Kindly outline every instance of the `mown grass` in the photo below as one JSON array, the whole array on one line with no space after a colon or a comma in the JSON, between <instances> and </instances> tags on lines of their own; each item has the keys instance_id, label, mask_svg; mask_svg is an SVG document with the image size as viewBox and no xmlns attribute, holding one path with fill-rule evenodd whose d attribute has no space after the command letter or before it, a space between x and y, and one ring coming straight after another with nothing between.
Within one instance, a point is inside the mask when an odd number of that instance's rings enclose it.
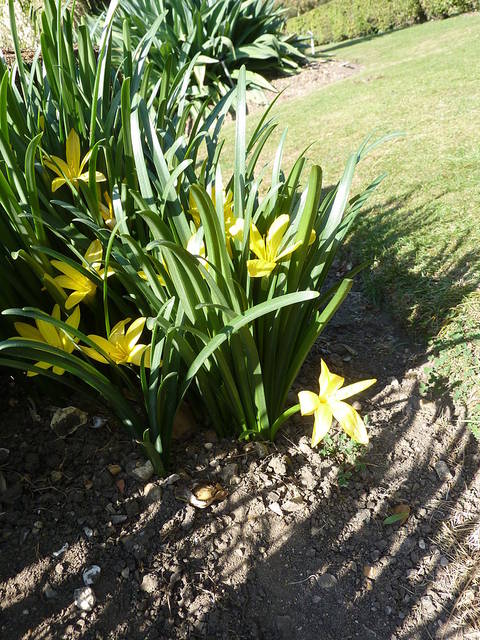
<instances>
[{"instance_id":1,"label":"mown grass","mask_svg":"<svg viewBox=\"0 0 480 640\"><path fill-rule=\"evenodd\" d=\"M385 170L389 174L349 242L357 258L371 260L372 266L364 275L367 291L374 300L383 304L420 339L430 340L442 359L437 377L456 387L457 396L469 404L473 415L480 402L477 391L480 374L479 338L480 298L480 140L478 125L480 121L480 69L478 62L480 35L480 14L469 14L439 22L432 22L357 42L327 47L326 51L341 59L363 65L359 75L312 92L308 96L280 104L274 111L282 129L289 127L285 153L290 160L310 142L317 141L308 154L324 168L324 184L334 184L348 155L372 129L380 132L403 131L407 136L377 149L361 168L357 177L358 187ZM249 126L253 127L260 116L249 116ZM234 145L231 136L227 135L226 145ZM274 147L269 147L263 157L268 158Z\"/></svg>"}]
</instances>

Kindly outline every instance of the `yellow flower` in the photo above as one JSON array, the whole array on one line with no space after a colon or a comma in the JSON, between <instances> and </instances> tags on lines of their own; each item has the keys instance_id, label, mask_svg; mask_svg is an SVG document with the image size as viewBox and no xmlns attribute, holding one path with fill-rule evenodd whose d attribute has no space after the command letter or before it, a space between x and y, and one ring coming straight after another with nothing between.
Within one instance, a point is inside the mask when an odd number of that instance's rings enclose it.
<instances>
[{"instance_id":1,"label":"yellow flower","mask_svg":"<svg viewBox=\"0 0 480 640\"><path fill-rule=\"evenodd\" d=\"M224 215L224 224L227 250L230 256L232 256L231 244L230 243L231 239L235 237L240 237L243 233L243 220L235 218L233 211L233 194L230 190L227 195L224 194L224 203L223 207ZM201 223L199 212L194 200L192 193L190 191L189 201L190 213L197 229L200 227ZM215 188L212 189L211 199L214 207L216 207L216 203Z\"/></svg>"},{"instance_id":2,"label":"yellow flower","mask_svg":"<svg viewBox=\"0 0 480 640\"><path fill-rule=\"evenodd\" d=\"M66 161L56 156L52 156L43 163L58 176L52 182L52 192L54 192L66 183L67 179L76 187L78 187L78 181L88 182L89 178L89 173L83 171L91 155L91 150L86 154L82 160L80 160L81 151L80 146L80 141L78 135L74 129L71 129L66 142ZM97 183L106 181L105 175L97 171L95 174L95 179Z\"/></svg>"},{"instance_id":3,"label":"yellow flower","mask_svg":"<svg viewBox=\"0 0 480 640\"><path fill-rule=\"evenodd\" d=\"M289 217L286 213L278 217L272 224L269 229L266 238L262 237L254 223L251 223L250 236L250 249L257 257L257 259L247 260L247 268L251 278L268 276L275 268L278 262L288 257L302 244L298 241L279 252L279 248L282 243L285 232L289 224Z\"/></svg>"},{"instance_id":4,"label":"yellow flower","mask_svg":"<svg viewBox=\"0 0 480 640\"><path fill-rule=\"evenodd\" d=\"M99 201L99 209L106 226L111 230L115 224L115 218L112 201L107 191L103 193L106 205Z\"/></svg>"},{"instance_id":5,"label":"yellow flower","mask_svg":"<svg viewBox=\"0 0 480 640\"><path fill-rule=\"evenodd\" d=\"M347 403L344 400L363 391L375 383L377 379L369 379L352 384L342 388L344 382L344 378L330 372L325 362L321 360L321 374L319 379L320 391L318 395L310 391L301 391L298 395L302 415L314 415L314 427L312 435L312 447L314 447L323 439L330 429L333 416L337 420L345 432L356 442L363 444L368 444L368 436L364 422L355 409Z\"/></svg>"},{"instance_id":6,"label":"yellow flower","mask_svg":"<svg viewBox=\"0 0 480 640\"><path fill-rule=\"evenodd\" d=\"M138 343L147 319L142 317L133 321L125 333L126 325L130 322L130 318L120 321L113 327L108 340L103 337L95 335L88 335L89 339L99 346L116 364L126 364L131 363L140 367L142 356L145 352L144 367L150 367L150 346ZM82 347L82 350L91 358L102 363L108 363L108 360L99 353L94 348Z\"/></svg>"},{"instance_id":7,"label":"yellow flower","mask_svg":"<svg viewBox=\"0 0 480 640\"><path fill-rule=\"evenodd\" d=\"M187 244L186 250L191 254L198 258L205 268L208 269L208 263L205 259L206 252L202 234L198 231L192 235Z\"/></svg>"},{"instance_id":8,"label":"yellow flower","mask_svg":"<svg viewBox=\"0 0 480 640\"><path fill-rule=\"evenodd\" d=\"M43 320L35 319L36 328L26 323L20 322L15 323L14 325L20 337L27 339L45 343L61 350L67 353L72 353L77 341L64 331ZM78 328L80 320L80 310L77 306L72 314L66 319L66 324L74 328ZM60 306L56 304L53 309L51 316L56 320L60 320ZM52 365L46 362L36 362L35 366L45 370L49 369ZM53 373L61 376L65 370L57 366L53 366ZM26 376L36 376L37 372L29 371Z\"/></svg>"},{"instance_id":9,"label":"yellow flower","mask_svg":"<svg viewBox=\"0 0 480 640\"><path fill-rule=\"evenodd\" d=\"M96 290L96 284L87 277L65 262L57 260L51 260L52 265L63 274L54 278L54 282L59 286L68 290L73 290L66 300L65 307L67 310L72 308L86 298L92 298ZM84 258L90 268L94 270L101 278L105 278L105 270L101 269L102 251L102 245L98 239L90 244L85 254ZM111 275L114 271L109 269L108 275Z\"/></svg>"},{"instance_id":10,"label":"yellow flower","mask_svg":"<svg viewBox=\"0 0 480 640\"><path fill-rule=\"evenodd\" d=\"M160 285L162 286L166 286L166 284L165 280L162 275L158 274L156 274ZM137 275L142 279L146 281L147 281L147 277L146 273L142 270L141 270L137 272Z\"/></svg>"},{"instance_id":11,"label":"yellow flower","mask_svg":"<svg viewBox=\"0 0 480 640\"><path fill-rule=\"evenodd\" d=\"M201 223L199 211L194 199L192 191L190 191L189 196L189 212L192 217L194 223L196 228L198 228L199 227Z\"/></svg>"}]
</instances>

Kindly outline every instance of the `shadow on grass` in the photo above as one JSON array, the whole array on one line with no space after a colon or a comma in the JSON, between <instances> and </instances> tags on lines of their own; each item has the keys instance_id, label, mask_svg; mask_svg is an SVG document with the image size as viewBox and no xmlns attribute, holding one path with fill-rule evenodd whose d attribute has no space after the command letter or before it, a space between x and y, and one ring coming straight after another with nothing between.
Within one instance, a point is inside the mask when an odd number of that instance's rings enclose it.
<instances>
[{"instance_id":1,"label":"shadow on grass","mask_svg":"<svg viewBox=\"0 0 480 640\"><path fill-rule=\"evenodd\" d=\"M351 306L343 308L313 351L299 377L300 388L314 388L321 358L338 359L337 345L347 345L357 353L350 364L347 358L335 368L350 379L377 375L379 381L375 397L364 402L364 412L372 413L375 434L361 470L353 474L348 487L340 490L333 480L338 470L316 453L297 447L303 427L294 422L267 457L260 460L240 447L231 460L206 456L199 442L187 472L217 480L224 462L241 461L241 484L231 486L229 499L200 512L178 500L178 489L174 486L164 488L163 500L123 525L123 532L102 526L108 519L101 499L114 501L115 490L98 494L96 517L101 533L89 542L80 532L96 502L93 495L87 504L76 503L74 493L64 486L58 500L60 513L73 511L77 526L67 539L71 548L61 563L70 570L56 581L57 599L46 602L41 590L56 568L52 555L59 543L55 529L62 525L49 523L53 539L42 542L41 551L32 535L23 542L8 574L2 575L1 637L13 637L151 640L167 638L344 640L455 638L453 625L448 623L449 613L469 579L460 575L455 590L442 591L443 560L438 543L447 514L457 507L476 481L478 444L452 414L448 397L441 406L424 408L413 369L422 354L406 347L405 337L393 331L387 317L365 305L355 291ZM100 604L83 618L72 604L73 589L81 585L81 571L92 562L102 566L102 577L94 588ZM279 516L267 508L277 494L279 503L294 486L305 497L301 510ZM409 504L412 514L403 526L384 526L383 520L399 502ZM269 470L270 459L283 453L290 455L290 473L287 477ZM454 476L442 482L431 467L440 456L448 462ZM138 588L144 574L154 575L157 583L148 593ZM314 471L313 486L307 491L300 480L305 466ZM16 596L14 584L30 576L28 593ZM117 507L123 510L133 499L127 494ZM444 427L435 420L449 411ZM105 470L96 453L96 472ZM364 577L365 566L371 567L371 578ZM20 536L25 523L20 522L15 535ZM126 578L119 574L126 566L130 572ZM131 446L124 441L116 453Z\"/></svg>"},{"instance_id":2,"label":"shadow on grass","mask_svg":"<svg viewBox=\"0 0 480 640\"><path fill-rule=\"evenodd\" d=\"M439 213L432 202L409 210L409 203L414 193L412 189L401 199L391 199L379 210L376 206L366 211L351 240L351 249L356 256L372 261L373 269L363 271L363 280L366 293L376 304L386 307L395 320L408 327L416 338L430 339L435 336L447 320L451 312L470 294L480 287L480 247L471 248L470 231L456 232L455 238L451 239L449 230L445 229L445 238L429 249L428 244L440 223ZM408 213L408 217L398 221L398 212L400 208Z\"/></svg>"}]
</instances>

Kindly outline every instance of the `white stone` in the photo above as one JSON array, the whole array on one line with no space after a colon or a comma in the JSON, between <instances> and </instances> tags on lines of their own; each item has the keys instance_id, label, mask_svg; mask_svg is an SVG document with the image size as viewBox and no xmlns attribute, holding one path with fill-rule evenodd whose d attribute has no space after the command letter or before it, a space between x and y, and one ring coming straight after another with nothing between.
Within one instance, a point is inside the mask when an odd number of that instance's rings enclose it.
<instances>
[{"instance_id":1,"label":"white stone","mask_svg":"<svg viewBox=\"0 0 480 640\"><path fill-rule=\"evenodd\" d=\"M80 610L88 612L92 610L96 602L96 598L94 593L91 587L85 587L74 590L74 600L75 604Z\"/></svg>"},{"instance_id":2,"label":"white stone","mask_svg":"<svg viewBox=\"0 0 480 640\"><path fill-rule=\"evenodd\" d=\"M84 585L89 586L95 584L99 577L101 572L101 568L97 565L93 565L84 570L83 575L82 574Z\"/></svg>"}]
</instances>

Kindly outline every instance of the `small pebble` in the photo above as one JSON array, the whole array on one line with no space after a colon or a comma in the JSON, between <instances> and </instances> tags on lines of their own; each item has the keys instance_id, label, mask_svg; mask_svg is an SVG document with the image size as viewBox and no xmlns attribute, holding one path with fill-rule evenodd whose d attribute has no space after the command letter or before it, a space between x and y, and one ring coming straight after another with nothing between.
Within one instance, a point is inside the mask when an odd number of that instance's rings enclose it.
<instances>
[{"instance_id":1,"label":"small pebble","mask_svg":"<svg viewBox=\"0 0 480 640\"><path fill-rule=\"evenodd\" d=\"M87 586L91 586L97 582L101 572L101 568L97 565L93 565L84 570L83 575L82 574L84 584Z\"/></svg>"},{"instance_id":2,"label":"small pebble","mask_svg":"<svg viewBox=\"0 0 480 640\"><path fill-rule=\"evenodd\" d=\"M377 567L369 565L365 565L363 568L363 575L367 578L374 580L378 577L379 572Z\"/></svg>"},{"instance_id":3,"label":"small pebble","mask_svg":"<svg viewBox=\"0 0 480 640\"><path fill-rule=\"evenodd\" d=\"M85 587L74 590L74 600L75 604L80 610L85 611L91 611L95 605L96 601L95 595L91 587Z\"/></svg>"},{"instance_id":4,"label":"small pebble","mask_svg":"<svg viewBox=\"0 0 480 640\"><path fill-rule=\"evenodd\" d=\"M151 573L149 574L145 574L140 585L140 589L146 593L151 594L155 593L159 587L157 578L155 574Z\"/></svg>"},{"instance_id":5,"label":"small pebble","mask_svg":"<svg viewBox=\"0 0 480 640\"><path fill-rule=\"evenodd\" d=\"M55 557L59 557L63 555L67 550L69 546L68 543L65 543L61 548L53 552L53 556Z\"/></svg>"},{"instance_id":6,"label":"small pebble","mask_svg":"<svg viewBox=\"0 0 480 640\"><path fill-rule=\"evenodd\" d=\"M90 426L91 428L96 429L103 427L107 422L107 418L100 416L95 416L94 418L93 416Z\"/></svg>"},{"instance_id":7,"label":"small pebble","mask_svg":"<svg viewBox=\"0 0 480 640\"><path fill-rule=\"evenodd\" d=\"M273 502L268 505L269 508L272 512L281 517L283 514L282 510L278 502Z\"/></svg>"}]
</instances>

